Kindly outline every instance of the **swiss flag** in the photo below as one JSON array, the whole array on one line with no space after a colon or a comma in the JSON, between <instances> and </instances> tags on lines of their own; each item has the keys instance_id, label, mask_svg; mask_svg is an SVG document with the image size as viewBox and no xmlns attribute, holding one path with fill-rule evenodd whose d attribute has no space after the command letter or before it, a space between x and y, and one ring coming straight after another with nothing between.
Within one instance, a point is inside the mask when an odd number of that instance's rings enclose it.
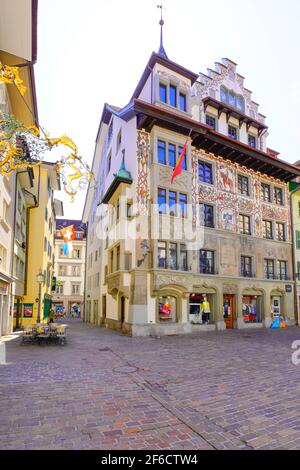
<instances>
[{"instance_id":1,"label":"swiss flag","mask_svg":"<svg viewBox=\"0 0 300 470\"><path fill-rule=\"evenodd\" d=\"M61 234L63 238L66 243L73 241L76 237L76 234L74 228L74 224L63 229L61 229Z\"/></svg>"}]
</instances>

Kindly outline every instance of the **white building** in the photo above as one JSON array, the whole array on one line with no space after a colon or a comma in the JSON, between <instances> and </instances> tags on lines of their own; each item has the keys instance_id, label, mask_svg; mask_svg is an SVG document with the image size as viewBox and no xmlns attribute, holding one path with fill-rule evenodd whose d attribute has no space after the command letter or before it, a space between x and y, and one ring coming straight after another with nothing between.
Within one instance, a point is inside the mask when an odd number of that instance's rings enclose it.
<instances>
[{"instance_id":1,"label":"white building","mask_svg":"<svg viewBox=\"0 0 300 470\"><path fill-rule=\"evenodd\" d=\"M78 220L70 220L56 219L55 246L55 256L54 254L55 263L56 291L52 297L53 307L56 311L69 313L73 311L79 311L82 316L84 309L84 293L85 273L86 251L86 226ZM63 239L60 230L74 224L76 234L76 238L72 243L72 250L69 255L64 255L63 244Z\"/></svg>"}]
</instances>

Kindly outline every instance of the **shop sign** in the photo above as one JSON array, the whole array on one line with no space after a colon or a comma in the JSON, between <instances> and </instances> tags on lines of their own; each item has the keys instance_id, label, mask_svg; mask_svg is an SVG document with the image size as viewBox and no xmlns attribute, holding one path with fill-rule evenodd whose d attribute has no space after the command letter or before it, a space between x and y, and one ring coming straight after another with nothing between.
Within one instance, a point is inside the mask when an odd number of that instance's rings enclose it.
<instances>
[{"instance_id":1,"label":"shop sign","mask_svg":"<svg viewBox=\"0 0 300 470\"><path fill-rule=\"evenodd\" d=\"M292 285L286 285L285 287L286 293L292 293L293 291Z\"/></svg>"},{"instance_id":2,"label":"shop sign","mask_svg":"<svg viewBox=\"0 0 300 470\"><path fill-rule=\"evenodd\" d=\"M33 316L33 304L24 304L24 310L23 317L26 318L32 318Z\"/></svg>"}]
</instances>

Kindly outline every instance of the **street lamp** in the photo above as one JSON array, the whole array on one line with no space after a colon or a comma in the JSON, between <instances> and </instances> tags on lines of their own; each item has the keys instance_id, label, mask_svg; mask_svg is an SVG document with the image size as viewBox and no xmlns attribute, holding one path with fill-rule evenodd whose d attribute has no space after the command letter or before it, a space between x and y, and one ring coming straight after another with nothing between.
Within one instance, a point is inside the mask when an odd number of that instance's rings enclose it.
<instances>
[{"instance_id":1,"label":"street lamp","mask_svg":"<svg viewBox=\"0 0 300 470\"><path fill-rule=\"evenodd\" d=\"M44 278L41 268L39 272L37 275L37 281L39 284L38 302L38 312L37 323L40 323L41 317L41 292L42 284L44 280Z\"/></svg>"}]
</instances>

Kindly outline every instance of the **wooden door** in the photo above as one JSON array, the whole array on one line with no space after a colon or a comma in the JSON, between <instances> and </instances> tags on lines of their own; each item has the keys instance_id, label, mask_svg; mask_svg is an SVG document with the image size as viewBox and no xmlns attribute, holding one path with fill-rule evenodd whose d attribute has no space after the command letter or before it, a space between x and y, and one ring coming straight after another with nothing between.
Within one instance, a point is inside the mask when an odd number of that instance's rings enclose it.
<instances>
[{"instance_id":1,"label":"wooden door","mask_svg":"<svg viewBox=\"0 0 300 470\"><path fill-rule=\"evenodd\" d=\"M234 296L232 295L224 295L223 304L223 310L224 320L226 324L227 329L233 329L234 327L235 312L234 309Z\"/></svg>"}]
</instances>

